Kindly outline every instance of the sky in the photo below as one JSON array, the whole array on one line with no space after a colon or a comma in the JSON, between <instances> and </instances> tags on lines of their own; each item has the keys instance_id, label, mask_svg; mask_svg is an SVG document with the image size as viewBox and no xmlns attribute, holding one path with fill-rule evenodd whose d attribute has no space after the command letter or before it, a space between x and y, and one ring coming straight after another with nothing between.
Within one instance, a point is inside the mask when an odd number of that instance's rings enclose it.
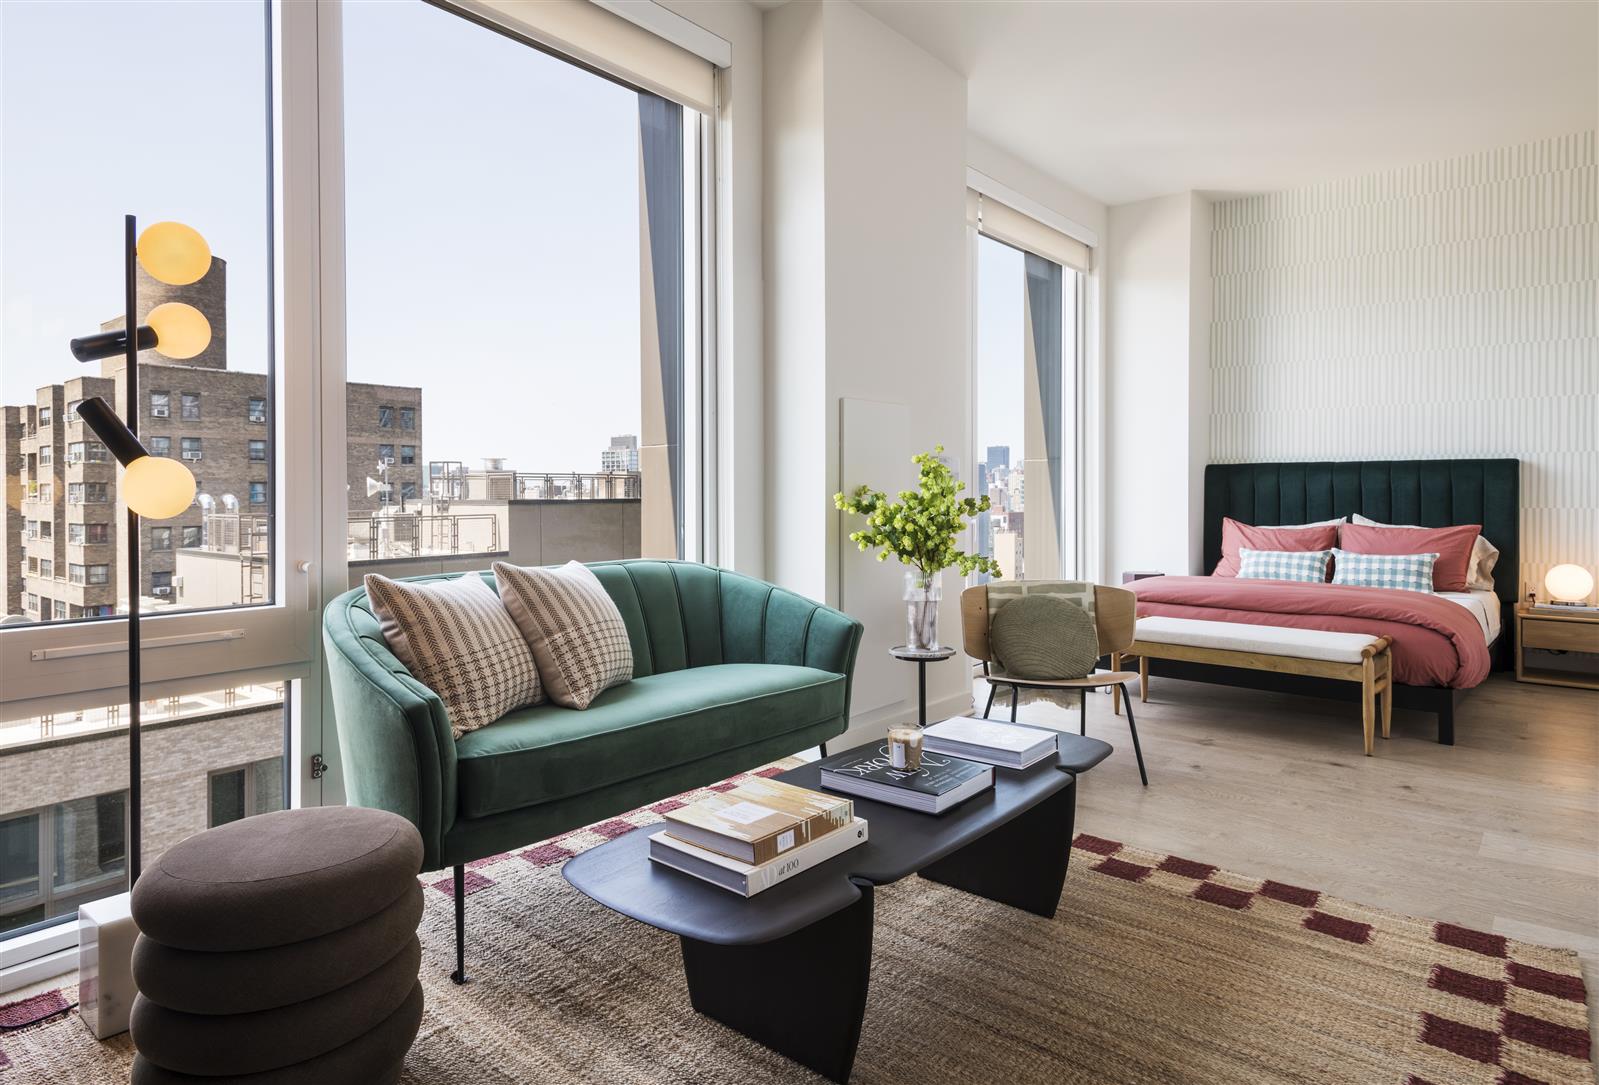
<instances>
[{"instance_id":1,"label":"sky","mask_svg":"<svg viewBox=\"0 0 1599 1085\"><path fill-rule=\"evenodd\" d=\"M345 5L347 351L349 379L423 388L423 457L477 462L492 455L528 471L595 470L612 434L639 433L639 197L636 93L418 1L384 0ZM268 216L266 16L257 3L142 0L67 2L0 1L0 140L5 185L0 197L0 282L5 320L0 342L0 402L30 402L34 388L82 374L65 345L120 310L121 215L133 212L145 223L172 218L195 226L228 263L229 369L263 372L266 367ZM144 54L129 67L129 48Z\"/></svg>"},{"instance_id":2,"label":"sky","mask_svg":"<svg viewBox=\"0 0 1599 1085\"><path fill-rule=\"evenodd\" d=\"M988 446L1010 446L1012 466L1022 461L1024 422L1024 388L1025 276L1024 255L1018 250L980 235L977 248L977 383L976 462L982 462Z\"/></svg>"}]
</instances>

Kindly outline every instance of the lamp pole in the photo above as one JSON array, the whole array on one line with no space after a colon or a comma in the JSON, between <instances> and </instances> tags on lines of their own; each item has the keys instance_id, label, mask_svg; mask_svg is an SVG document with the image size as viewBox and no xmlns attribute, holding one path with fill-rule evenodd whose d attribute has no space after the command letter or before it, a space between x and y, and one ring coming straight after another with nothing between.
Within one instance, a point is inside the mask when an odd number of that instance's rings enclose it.
<instances>
[{"instance_id":1,"label":"lamp pole","mask_svg":"<svg viewBox=\"0 0 1599 1085\"><path fill-rule=\"evenodd\" d=\"M130 890L139 878L142 866L142 813L140 711L141 707L140 610L141 581L139 515L129 503L126 514L127 553L129 703L128 882ZM123 415L130 433L137 437L139 404L138 375L138 334L136 286L137 236L135 215L125 215L125 376L126 404Z\"/></svg>"},{"instance_id":2,"label":"lamp pole","mask_svg":"<svg viewBox=\"0 0 1599 1085\"><path fill-rule=\"evenodd\" d=\"M178 222L157 223L146 231L150 258L140 257L136 216L124 216L125 328L70 340L71 353L82 363L124 355L124 417L97 395L78 402L77 413L124 468L118 491L126 507L125 569L129 691L129 768L126 865L130 890L142 870L141 661L140 622L142 589L140 523L144 514L160 520L177 516L194 503L196 484L191 472L178 460L151 457L137 439L139 396L138 354L141 349L155 349L176 360L198 356L210 342L210 325L201 312L186 303L170 302L154 307L148 327L137 323L137 268L141 262L156 281L181 286L199 281L210 270L210 248L196 231Z\"/></svg>"}]
</instances>

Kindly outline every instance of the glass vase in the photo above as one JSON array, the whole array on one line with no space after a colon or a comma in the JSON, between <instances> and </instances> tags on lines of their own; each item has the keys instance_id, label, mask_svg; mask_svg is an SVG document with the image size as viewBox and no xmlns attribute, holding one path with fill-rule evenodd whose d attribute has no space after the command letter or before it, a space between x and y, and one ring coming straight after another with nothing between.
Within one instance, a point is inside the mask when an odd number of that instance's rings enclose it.
<instances>
[{"instance_id":1,"label":"glass vase","mask_svg":"<svg viewBox=\"0 0 1599 1085\"><path fill-rule=\"evenodd\" d=\"M906 571L905 576L906 630L906 646L916 651L936 651L940 647L938 639L938 611L941 598L941 578L939 573L927 575L917 571Z\"/></svg>"}]
</instances>

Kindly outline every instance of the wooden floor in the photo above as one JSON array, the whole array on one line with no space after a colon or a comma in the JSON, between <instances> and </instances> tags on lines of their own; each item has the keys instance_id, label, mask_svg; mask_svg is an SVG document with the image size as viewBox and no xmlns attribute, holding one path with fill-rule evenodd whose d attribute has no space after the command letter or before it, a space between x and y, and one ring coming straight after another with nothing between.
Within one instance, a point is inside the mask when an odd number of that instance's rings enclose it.
<instances>
[{"instance_id":1,"label":"wooden floor","mask_svg":"<svg viewBox=\"0 0 1599 1085\"><path fill-rule=\"evenodd\" d=\"M1357 705L1154 678L1148 704L1134 704L1151 786L1141 788L1124 717L1112 716L1109 695L1090 695L1088 733L1115 744L1116 754L1083 778L1079 793L1077 830L1323 891L1406 914L1441 919L1533 942L1574 948L1583 955L1588 988L1599 1002L1599 693L1519 683L1497 674L1463 701L1456 714L1456 746L1437 745L1432 715L1395 709L1392 740L1378 740L1376 757L1363 757ZM1050 705L1022 705L1019 720L1077 730L1077 716Z\"/></svg>"}]
</instances>

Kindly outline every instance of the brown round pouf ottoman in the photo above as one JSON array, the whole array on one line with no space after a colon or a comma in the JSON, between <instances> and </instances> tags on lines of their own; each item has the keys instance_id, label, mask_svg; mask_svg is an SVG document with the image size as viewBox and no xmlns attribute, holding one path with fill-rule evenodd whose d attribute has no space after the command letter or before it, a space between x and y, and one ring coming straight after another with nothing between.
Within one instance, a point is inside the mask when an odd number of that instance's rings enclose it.
<instances>
[{"instance_id":1,"label":"brown round pouf ottoman","mask_svg":"<svg viewBox=\"0 0 1599 1085\"><path fill-rule=\"evenodd\" d=\"M284 811L252 817L196 835L171 848L141 876L132 893L132 913L140 932L132 968L138 992L129 1021L136 1049L134 1082L277 1083L393 1083L419 1024L422 1000L416 927L421 911L421 839L409 821L390 813L358 808L331 807Z\"/></svg>"}]
</instances>

